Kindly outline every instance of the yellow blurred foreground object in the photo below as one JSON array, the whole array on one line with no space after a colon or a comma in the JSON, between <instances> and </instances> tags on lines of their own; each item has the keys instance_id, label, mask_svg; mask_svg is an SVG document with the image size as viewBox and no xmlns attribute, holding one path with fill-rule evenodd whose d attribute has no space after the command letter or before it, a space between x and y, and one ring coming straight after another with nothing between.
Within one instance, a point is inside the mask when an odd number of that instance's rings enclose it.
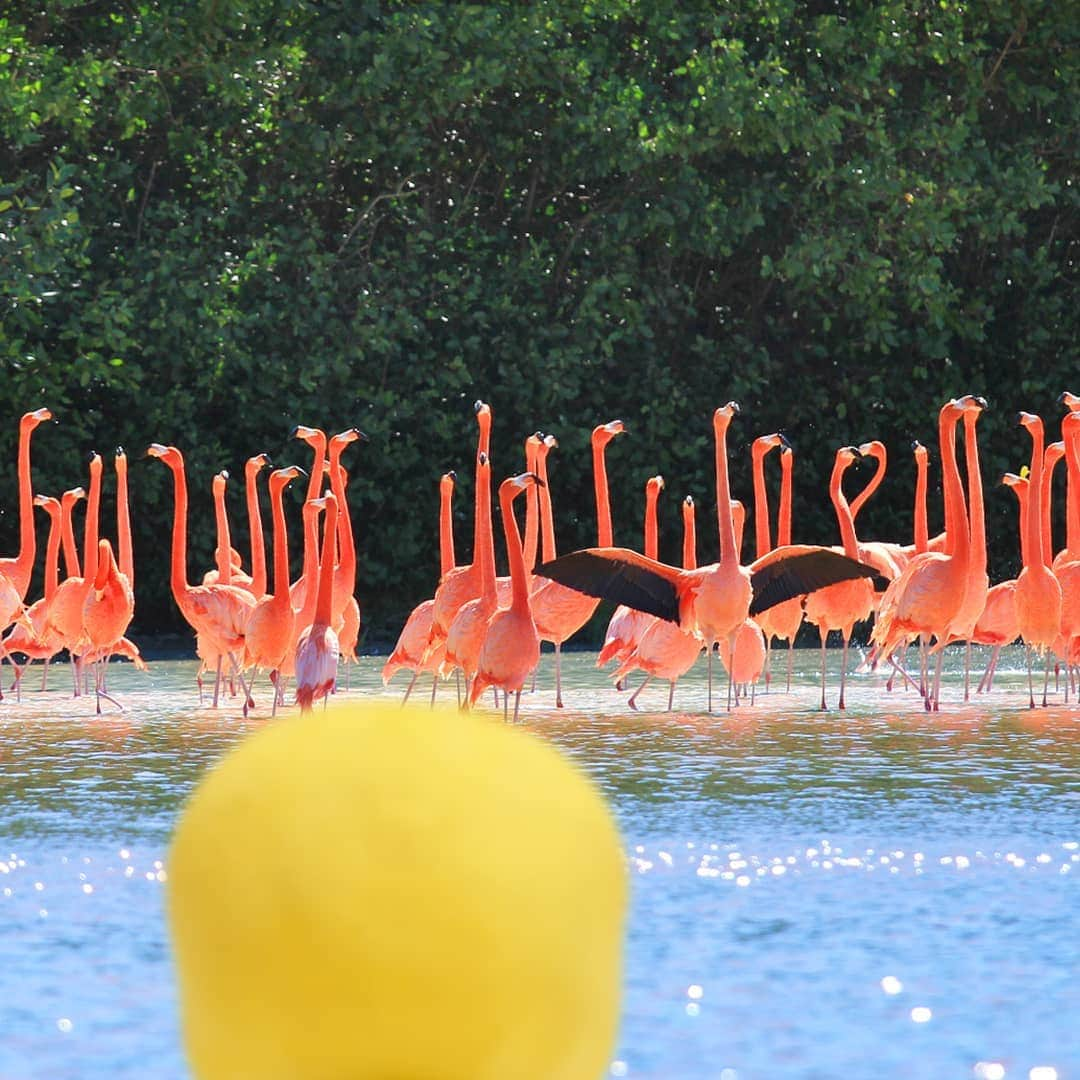
<instances>
[{"instance_id":1,"label":"yellow blurred foreground object","mask_svg":"<svg viewBox=\"0 0 1080 1080\"><path fill-rule=\"evenodd\" d=\"M180 818L169 858L169 915L179 981L183 1033L190 1062L200 1080L510 1080L596 1080L606 1070L616 1037L627 882L624 857L612 816L592 783L552 747L523 731L474 715L357 703L274 723L250 737L204 778Z\"/></svg>"}]
</instances>

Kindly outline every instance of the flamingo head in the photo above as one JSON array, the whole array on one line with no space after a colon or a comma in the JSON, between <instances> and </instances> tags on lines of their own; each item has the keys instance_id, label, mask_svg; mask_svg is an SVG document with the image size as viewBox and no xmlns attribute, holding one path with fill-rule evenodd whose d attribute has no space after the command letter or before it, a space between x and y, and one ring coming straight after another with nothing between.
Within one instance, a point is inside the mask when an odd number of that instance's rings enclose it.
<instances>
[{"instance_id":1,"label":"flamingo head","mask_svg":"<svg viewBox=\"0 0 1080 1080\"><path fill-rule=\"evenodd\" d=\"M33 505L45 509L50 517L55 517L60 513L61 505L59 501L53 497L41 494L36 494L33 499Z\"/></svg>"},{"instance_id":2,"label":"flamingo head","mask_svg":"<svg viewBox=\"0 0 1080 1080\"><path fill-rule=\"evenodd\" d=\"M319 429L302 425L297 425L291 433L291 437L304 441L314 448L318 449L320 447L325 448L326 442L326 433Z\"/></svg>"},{"instance_id":3,"label":"flamingo head","mask_svg":"<svg viewBox=\"0 0 1080 1080\"><path fill-rule=\"evenodd\" d=\"M167 466L174 469L183 466L183 457L181 451L174 446L167 446L162 444L154 443L148 447L146 452L148 456L162 459Z\"/></svg>"},{"instance_id":4,"label":"flamingo head","mask_svg":"<svg viewBox=\"0 0 1080 1080\"><path fill-rule=\"evenodd\" d=\"M957 405L968 415L969 414L976 418L980 413L988 408L988 404L985 398L975 395L966 395L956 400Z\"/></svg>"},{"instance_id":5,"label":"flamingo head","mask_svg":"<svg viewBox=\"0 0 1080 1080\"><path fill-rule=\"evenodd\" d=\"M333 447L339 445L344 446L356 441L369 442L368 436L357 428L353 427L334 435L330 440L330 443Z\"/></svg>"},{"instance_id":6,"label":"flamingo head","mask_svg":"<svg viewBox=\"0 0 1080 1080\"><path fill-rule=\"evenodd\" d=\"M913 440L911 446L914 455L917 463L924 463L928 461L928 450L922 443L917 440Z\"/></svg>"},{"instance_id":7,"label":"flamingo head","mask_svg":"<svg viewBox=\"0 0 1080 1080\"><path fill-rule=\"evenodd\" d=\"M261 452L249 458L245 464L245 471L246 475L257 474L263 467L272 466L272 461L269 455L265 452Z\"/></svg>"},{"instance_id":8,"label":"flamingo head","mask_svg":"<svg viewBox=\"0 0 1080 1080\"><path fill-rule=\"evenodd\" d=\"M693 498L691 495L686 495L683 501L684 505L692 510L695 506Z\"/></svg>"},{"instance_id":9,"label":"flamingo head","mask_svg":"<svg viewBox=\"0 0 1080 1080\"><path fill-rule=\"evenodd\" d=\"M25 413L21 419L21 425L27 429L32 430L42 423L53 418L52 412L47 408L41 408Z\"/></svg>"},{"instance_id":10,"label":"flamingo head","mask_svg":"<svg viewBox=\"0 0 1080 1080\"><path fill-rule=\"evenodd\" d=\"M751 450L752 456L756 459L764 458L771 450L777 447L786 445L786 438L779 432L763 435L755 439L751 445Z\"/></svg>"},{"instance_id":11,"label":"flamingo head","mask_svg":"<svg viewBox=\"0 0 1080 1080\"><path fill-rule=\"evenodd\" d=\"M884 465L886 458L886 449L884 444L878 440L873 440L866 443L862 444L857 448L860 456L865 457L872 457Z\"/></svg>"},{"instance_id":12,"label":"flamingo head","mask_svg":"<svg viewBox=\"0 0 1080 1080\"><path fill-rule=\"evenodd\" d=\"M78 501L87 497L87 493L83 487L80 486L73 489L69 489L62 494L61 499L62 506L70 508Z\"/></svg>"},{"instance_id":13,"label":"flamingo head","mask_svg":"<svg viewBox=\"0 0 1080 1080\"><path fill-rule=\"evenodd\" d=\"M1046 446L1044 453L1044 467L1052 469L1065 457L1065 445L1063 441L1057 441Z\"/></svg>"},{"instance_id":14,"label":"flamingo head","mask_svg":"<svg viewBox=\"0 0 1080 1080\"><path fill-rule=\"evenodd\" d=\"M1066 390L1059 396L1058 403L1065 406L1071 412L1080 411L1080 396L1074 394Z\"/></svg>"},{"instance_id":15,"label":"flamingo head","mask_svg":"<svg viewBox=\"0 0 1080 1080\"><path fill-rule=\"evenodd\" d=\"M625 433L626 429L624 423L620 420L615 420L595 427L592 434L592 443L594 447L605 447L615 436Z\"/></svg>"},{"instance_id":16,"label":"flamingo head","mask_svg":"<svg viewBox=\"0 0 1080 1080\"><path fill-rule=\"evenodd\" d=\"M1034 436L1043 430L1043 420L1036 414L1022 411L1017 414L1017 421L1019 425L1024 427Z\"/></svg>"},{"instance_id":17,"label":"flamingo head","mask_svg":"<svg viewBox=\"0 0 1080 1080\"><path fill-rule=\"evenodd\" d=\"M294 479L301 476L307 476L307 472L298 466L287 466L273 471L270 475L270 483L275 491L283 491L286 486Z\"/></svg>"},{"instance_id":18,"label":"flamingo head","mask_svg":"<svg viewBox=\"0 0 1080 1080\"><path fill-rule=\"evenodd\" d=\"M215 497L222 497L224 496L229 475L226 470L222 470L213 476L212 486L212 490Z\"/></svg>"},{"instance_id":19,"label":"flamingo head","mask_svg":"<svg viewBox=\"0 0 1080 1080\"><path fill-rule=\"evenodd\" d=\"M650 478L647 482L646 488L647 496L656 498L661 491L664 490L665 482L662 475L657 475Z\"/></svg>"},{"instance_id":20,"label":"flamingo head","mask_svg":"<svg viewBox=\"0 0 1080 1080\"><path fill-rule=\"evenodd\" d=\"M1064 416L1061 422L1061 429L1063 437L1068 440L1074 439L1080 432L1080 412L1070 412Z\"/></svg>"},{"instance_id":21,"label":"flamingo head","mask_svg":"<svg viewBox=\"0 0 1080 1080\"><path fill-rule=\"evenodd\" d=\"M713 420L714 430L718 435L726 431L733 417L741 413L741 408L735 401L730 401L714 411Z\"/></svg>"},{"instance_id":22,"label":"flamingo head","mask_svg":"<svg viewBox=\"0 0 1080 1080\"><path fill-rule=\"evenodd\" d=\"M862 452L860 448L853 446L842 447L837 450L835 460L836 464L845 468L862 458Z\"/></svg>"}]
</instances>

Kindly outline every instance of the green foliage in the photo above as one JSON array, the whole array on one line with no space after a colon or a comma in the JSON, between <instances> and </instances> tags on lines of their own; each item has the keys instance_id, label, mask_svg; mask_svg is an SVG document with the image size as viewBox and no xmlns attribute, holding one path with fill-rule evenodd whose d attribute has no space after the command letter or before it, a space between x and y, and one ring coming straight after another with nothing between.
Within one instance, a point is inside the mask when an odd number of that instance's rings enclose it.
<instances>
[{"instance_id":1,"label":"green foliage","mask_svg":"<svg viewBox=\"0 0 1080 1080\"><path fill-rule=\"evenodd\" d=\"M564 551L594 537L587 435L594 424L619 415L633 433L610 450L617 539L637 540L645 476L662 471L672 492L712 505L710 410L731 397L745 406L739 440L783 426L798 449L796 537L835 540L824 482L835 446L881 436L898 452L915 435L932 444L936 406L956 392L983 392L1002 409L985 417L989 476L1022 460L1028 447L1006 420L1019 406L1045 412L1074 375L1076 316L1078 23L1051 1L846 5L770 0L734 5L547 0L533 4L319 3L297 0L101 5L70 0L40 0L0 22L0 345L4 365L0 492L13 508L15 420L24 409L47 403L59 417L35 442L36 487L52 492L82 481L85 451L173 441L187 453L193 491L192 573L210 563L209 475L265 448L282 462L306 457L287 435L295 423L364 428L372 443L350 454L364 608L378 636L386 638L436 578L436 477L451 466L462 476L458 535L468 538L473 399L484 396L496 408L495 461L516 470L523 436L538 427L561 438L551 469ZM133 470L141 626L174 623L167 582L168 479L153 461ZM865 516L868 536L903 536L910 527L910 468L904 460ZM991 496L993 567L1004 574L1014 558L1013 507ZM666 514L662 552L677 558L677 513ZM739 446L736 494L749 497L748 469ZM14 513L0 520L4 549L14 548Z\"/></svg>"}]
</instances>

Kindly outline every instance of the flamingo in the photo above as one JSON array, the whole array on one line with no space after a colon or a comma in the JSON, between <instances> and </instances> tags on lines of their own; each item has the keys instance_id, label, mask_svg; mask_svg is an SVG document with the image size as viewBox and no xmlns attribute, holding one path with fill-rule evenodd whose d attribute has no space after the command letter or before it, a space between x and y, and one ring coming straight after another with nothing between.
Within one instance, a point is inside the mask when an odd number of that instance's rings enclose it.
<instances>
[{"instance_id":1,"label":"flamingo","mask_svg":"<svg viewBox=\"0 0 1080 1080\"><path fill-rule=\"evenodd\" d=\"M532 610L541 639L553 643L555 652L556 708L563 708L561 686L561 645L590 620L599 602L579 590L568 588L556 581L549 580L537 585L532 594ZM613 535L605 457L606 449L612 439L625 432L623 421L616 420L597 426L592 432L591 443L597 523L598 543L599 547L611 547ZM555 559L553 522L550 496L545 494L546 487L541 485L540 502L545 521L544 534L551 537L552 559L545 558L545 564ZM546 475L541 475L541 479L546 486ZM546 463L540 466L546 471Z\"/></svg>"},{"instance_id":2,"label":"flamingo","mask_svg":"<svg viewBox=\"0 0 1080 1080\"><path fill-rule=\"evenodd\" d=\"M480 595L464 603L458 610L450 626L445 645L445 655L441 671L445 675L459 667L465 678L467 695L478 666L480 653L490 618L500 605L497 593L493 539L490 535L491 519L485 514L484 526L485 535L477 539L480 562ZM480 466L487 474L491 473L486 454L481 454ZM490 477L486 476L483 483L490 485Z\"/></svg>"},{"instance_id":3,"label":"flamingo","mask_svg":"<svg viewBox=\"0 0 1080 1080\"><path fill-rule=\"evenodd\" d=\"M797 546L779 548L747 567L740 566L736 549L726 455L726 436L732 417L740 410L734 401L714 411L713 423L716 444L717 502L721 542L721 562L695 570L682 570L654 561L625 548L589 549L564 556L540 567L537 572L593 596L615 600L678 623L682 628L699 636L711 656L712 645L726 639L731 650L746 618L787 599L848 578L876 576L873 568L821 547ZM731 705L731 682L729 676L728 709ZM709 703L711 712L711 677Z\"/></svg>"},{"instance_id":4,"label":"flamingo","mask_svg":"<svg viewBox=\"0 0 1080 1080\"><path fill-rule=\"evenodd\" d=\"M254 594L253 577L242 570L242 562L240 554L231 544L231 531L227 514L226 497L229 474L227 470L220 470L212 479L212 493L215 510L216 542L215 555L215 568L203 574L202 584L207 585L218 583L241 587Z\"/></svg>"},{"instance_id":5,"label":"flamingo","mask_svg":"<svg viewBox=\"0 0 1080 1080\"><path fill-rule=\"evenodd\" d=\"M602 667L611 660L616 660L620 666L632 656L644 632L656 617L621 604L613 613L609 621L603 645L596 660L596 667ZM645 556L655 561L658 557L658 535L657 506L659 494L664 488L664 478L658 475L648 478L645 488L644 547ZM617 688L621 689L622 679L616 672L615 679Z\"/></svg>"},{"instance_id":6,"label":"flamingo","mask_svg":"<svg viewBox=\"0 0 1080 1080\"><path fill-rule=\"evenodd\" d=\"M1018 418L1020 424L1027 429L1032 438L1032 455L1027 522L1029 559L1025 563L1017 579L1015 599L1019 630L1028 652L1029 708L1035 707L1031 670L1031 652L1047 653L1042 705L1046 706L1046 694L1049 672L1049 651L1060 631L1062 610L1061 586L1050 568L1042 532L1042 480L1044 464L1044 432L1042 419L1033 413L1021 412Z\"/></svg>"},{"instance_id":7,"label":"flamingo","mask_svg":"<svg viewBox=\"0 0 1080 1080\"><path fill-rule=\"evenodd\" d=\"M257 601L266 594L267 574L264 537L258 490L258 477L261 470L273 463L267 453L261 452L248 458L245 464L245 495L248 517L251 554L251 574L247 587Z\"/></svg>"},{"instance_id":8,"label":"flamingo","mask_svg":"<svg viewBox=\"0 0 1080 1080\"><path fill-rule=\"evenodd\" d=\"M1077 660L1080 643L1080 413L1070 412L1063 418L1061 425L1068 478L1066 504L1066 545L1054 558L1052 568L1062 589L1062 654L1070 670ZM1044 527L1044 542L1048 534Z\"/></svg>"},{"instance_id":9,"label":"flamingo","mask_svg":"<svg viewBox=\"0 0 1080 1080\"><path fill-rule=\"evenodd\" d=\"M890 583L880 604L878 617L872 636L877 656L890 656L899 645L919 635L936 636L941 644L947 639L953 621L961 610L968 585L967 571L970 546L969 524L956 458L955 442L957 424L967 408L981 409L982 405L972 396L950 401L939 410L939 438L945 494L945 529L948 552L928 551L911 559L900 576ZM925 704L928 711L938 707L943 650L939 650L933 688L926 694Z\"/></svg>"},{"instance_id":10,"label":"flamingo","mask_svg":"<svg viewBox=\"0 0 1080 1080\"><path fill-rule=\"evenodd\" d=\"M628 700L629 707L636 710L636 698L655 676L669 680L668 712L672 709L675 686L679 678L691 669L701 652L702 644L699 638L666 620L654 617L642 635L633 654L625 660L616 675L616 679L625 678L634 667L646 672L645 678ZM684 535L683 550L683 569L692 570L697 568L695 506L692 496L687 495L682 505Z\"/></svg>"},{"instance_id":11,"label":"flamingo","mask_svg":"<svg viewBox=\"0 0 1080 1080\"><path fill-rule=\"evenodd\" d=\"M826 644L829 631L838 630L842 637L842 658L838 708L844 710L848 648L855 623L870 618L875 606L875 597L872 584L864 578L841 582L819 590L805 600L805 620L818 627L821 650L821 710L826 710ZM850 558L858 560L861 552L850 507L841 488L844 472L861 456L856 447L843 447L836 452L829 491L840 527L844 554Z\"/></svg>"},{"instance_id":12,"label":"flamingo","mask_svg":"<svg viewBox=\"0 0 1080 1080\"><path fill-rule=\"evenodd\" d=\"M437 670L442 661L442 650L437 650L427 665L423 658L430 638L434 608L434 598L430 598L417 605L410 614L399 636L394 649L382 668L382 682L387 685L399 669L413 670L414 675L405 696L406 702L421 669L434 671L433 697L438 683ZM440 478L440 577L444 577L455 565L455 555L452 516L452 503L456 474L451 470Z\"/></svg>"},{"instance_id":13,"label":"flamingo","mask_svg":"<svg viewBox=\"0 0 1080 1080\"><path fill-rule=\"evenodd\" d=\"M321 429L299 425L292 430L290 437L303 441L312 448L313 458L305 500L305 504L318 499L322 493L323 478L327 468L327 436ZM313 551L307 540L307 534L305 528L304 547L304 556L301 575L292 585L290 591L294 610L300 611L305 605L309 588L313 594L318 585L312 586L317 576L317 565L313 555L308 555Z\"/></svg>"},{"instance_id":14,"label":"flamingo","mask_svg":"<svg viewBox=\"0 0 1080 1080\"><path fill-rule=\"evenodd\" d=\"M481 452L490 460L490 434L492 417L490 406L479 400L474 405L479 431L475 475L474 537L472 562L466 565L456 566L443 575L436 590L431 635L428 648L433 651L443 646L454 616L463 604L478 595L480 590L480 546L486 533L484 521L490 522L491 502L490 480L485 481L480 464Z\"/></svg>"},{"instance_id":15,"label":"flamingo","mask_svg":"<svg viewBox=\"0 0 1080 1080\"><path fill-rule=\"evenodd\" d=\"M338 504L332 493L316 501L325 512L321 560L314 617L313 622L302 631L297 644L295 657L296 699L302 713L311 712L314 701L327 698L335 690L339 648L337 636L331 625Z\"/></svg>"},{"instance_id":16,"label":"flamingo","mask_svg":"<svg viewBox=\"0 0 1080 1080\"><path fill-rule=\"evenodd\" d=\"M337 546L340 554L335 573L332 609L334 630L338 633L341 652L346 659L356 663L355 648L360 630L360 610L355 596L357 569L357 560L354 535L346 496L347 474L341 463L341 455L348 446L357 441L368 442L367 436L355 426L335 435L329 440L329 462L331 489L338 503Z\"/></svg>"},{"instance_id":17,"label":"flamingo","mask_svg":"<svg viewBox=\"0 0 1080 1080\"><path fill-rule=\"evenodd\" d=\"M751 446L754 493L754 514L756 554L759 559L773 549L770 531L768 499L764 475L764 459L774 447L780 447L781 461L781 487L777 534L777 546L789 545L791 541L791 516L793 451L785 435L779 432L757 438ZM788 641L787 691L791 686L794 640L803 619L803 597L794 597L761 613L757 622L765 636L766 648L764 676L767 691L771 683L770 658L772 638Z\"/></svg>"},{"instance_id":18,"label":"flamingo","mask_svg":"<svg viewBox=\"0 0 1080 1080\"><path fill-rule=\"evenodd\" d=\"M287 528L283 504L283 491L293 479L306 474L298 467L292 466L273 471L270 476L269 487L272 521L273 563L273 592L257 600L249 616L245 636L245 664L269 669L274 687L272 713L275 717L280 695L278 672L285 662L295 642L295 614L290 600Z\"/></svg>"},{"instance_id":19,"label":"flamingo","mask_svg":"<svg viewBox=\"0 0 1080 1080\"><path fill-rule=\"evenodd\" d=\"M539 662L540 640L530 607L529 583L520 534L513 511L513 502L516 496L538 480L535 475L526 473L504 480L499 486L499 498L512 584L512 597L509 606L500 608L490 617L479 656L477 669L468 697L469 704L473 706L488 687L494 686L504 691L504 718L508 707L509 693L515 693L514 723L518 719L521 691L526 679Z\"/></svg>"},{"instance_id":20,"label":"flamingo","mask_svg":"<svg viewBox=\"0 0 1080 1080\"><path fill-rule=\"evenodd\" d=\"M526 498L525 530L523 550L526 567L530 582L530 592L533 587L533 572L536 564L539 535L539 503L535 485L527 491ZM526 472L537 475L539 451L543 446L544 434L538 431L527 437L525 444ZM496 587L498 606L505 606L509 604L512 593L512 581L508 575L496 578ZM495 543L492 539L492 551Z\"/></svg>"},{"instance_id":21,"label":"flamingo","mask_svg":"<svg viewBox=\"0 0 1080 1080\"><path fill-rule=\"evenodd\" d=\"M245 716L253 703L237 659L243 657L247 621L255 604L254 597L246 589L226 584L192 586L187 583L187 524L188 496L183 455L177 447L154 443L148 449L147 454L162 461L172 471L174 483L174 513L172 535L170 581L174 599L183 616L209 647L228 659L233 675L239 680L244 696L243 712Z\"/></svg>"}]
</instances>

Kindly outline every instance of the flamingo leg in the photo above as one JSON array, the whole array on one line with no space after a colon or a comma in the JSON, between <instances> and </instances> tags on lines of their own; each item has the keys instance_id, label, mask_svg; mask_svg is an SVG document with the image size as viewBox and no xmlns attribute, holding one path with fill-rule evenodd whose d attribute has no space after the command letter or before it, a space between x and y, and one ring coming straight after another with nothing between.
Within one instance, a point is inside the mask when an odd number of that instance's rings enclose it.
<instances>
[{"instance_id":1,"label":"flamingo leg","mask_svg":"<svg viewBox=\"0 0 1080 1080\"><path fill-rule=\"evenodd\" d=\"M1030 646L1027 649L1027 671L1029 687L1029 708L1034 710L1035 706L1032 678L1032 650Z\"/></svg>"},{"instance_id":2,"label":"flamingo leg","mask_svg":"<svg viewBox=\"0 0 1080 1080\"><path fill-rule=\"evenodd\" d=\"M438 674L437 672L433 674L433 681L430 701L430 705L433 709L434 706L438 684Z\"/></svg>"},{"instance_id":3,"label":"flamingo leg","mask_svg":"<svg viewBox=\"0 0 1080 1080\"><path fill-rule=\"evenodd\" d=\"M455 684L458 708L462 708L462 699L461 682L460 677L461 673L460 669L455 669Z\"/></svg>"},{"instance_id":4,"label":"flamingo leg","mask_svg":"<svg viewBox=\"0 0 1080 1080\"><path fill-rule=\"evenodd\" d=\"M1048 649L1044 673L1044 682L1042 700L1042 707L1047 707L1047 695L1051 657L1050 651Z\"/></svg>"},{"instance_id":5,"label":"flamingo leg","mask_svg":"<svg viewBox=\"0 0 1080 1080\"><path fill-rule=\"evenodd\" d=\"M787 685L786 689L789 694L791 690L791 682L793 667L794 635L789 639L788 646L787 679Z\"/></svg>"},{"instance_id":6,"label":"flamingo leg","mask_svg":"<svg viewBox=\"0 0 1080 1080\"><path fill-rule=\"evenodd\" d=\"M41 690L43 693L47 687L47 679L50 662L50 658L44 660Z\"/></svg>"},{"instance_id":7,"label":"flamingo leg","mask_svg":"<svg viewBox=\"0 0 1080 1080\"><path fill-rule=\"evenodd\" d=\"M561 691L561 642L555 642L555 661L556 683L556 708L564 708Z\"/></svg>"},{"instance_id":8,"label":"flamingo leg","mask_svg":"<svg viewBox=\"0 0 1080 1080\"><path fill-rule=\"evenodd\" d=\"M771 636L766 639L766 654L763 673L765 690L768 694L771 681L771 646L772 640Z\"/></svg>"},{"instance_id":9,"label":"flamingo leg","mask_svg":"<svg viewBox=\"0 0 1080 1080\"><path fill-rule=\"evenodd\" d=\"M842 646L842 661L840 685L840 692L838 704L838 708L842 710L846 709L845 698L847 658L850 638L850 634L844 634Z\"/></svg>"},{"instance_id":10,"label":"flamingo leg","mask_svg":"<svg viewBox=\"0 0 1080 1080\"><path fill-rule=\"evenodd\" d=\"M219 653L217 663L212 708L218 709L221 681L221 673L223 658Z\"/></svg>"},{"instance_id":11,"label":"flamingo leg","mask_svg":"<svg viewBox=\"0 0 1080 1080\"><path fill-rule=\"evenodd\" d=\"M518 720L521 696L522 691L518 690L515 695L515 705L513 717L513 723L517 724Z\"/></svg>"},{"instance_id":12,"label":"flamingo leg","mask_svg":"<svg viewBox=\"0 0 1080 1080\"><path fill-rule=\"evenodd\" d=\"M964 703L969 702L969 687L970 671L971 649L971 641L966 642L965 655L964 692Z\"/></svg>"},{"instance_id":13,"label":"flamingo leg","mask_svg":"<svg viewBox=\"0 0 1080 1080\"><path fill-rule=\"evenodd\" d=\"M944 656L944 648L939 649L935 670L932 699L932 711L939 711L940 705L940 687Z\"/></svg>"},{"instance_id":14,"label":"flamingo leg","mask_svg":"<svg viewBox=\"0 0 1080 1080\"><path fill-rule=\"evenodd\" d=\"M891 684L896 674L900 674L907 684L914 690L919 691L919 686L905 670L901 662L897 660L897 654L894 654L889 658L894 670L889 682Z\"/></svg>"},{"instance_id":15,"label":"flamingo leg","mask_svg":"<svg viewBox=\"0 0 1080 1080\"><path fill-rule=\"evenodd\" d=\"M419 676L419 668L414 670L414 671L402 701L402 708L406 704Z\"/></svg>"},{"instance_id":16,"label":"flamingo leg","mask_svg":"<svg viewBox=\"0 0 1080 1080\"><path fill-rule=\"evenodd\" d=\"M735 661L735 649L738 632L738 628L729 635L729 654L731 661L728 673L728 682L727 711L731 711L732 705L733 681L733 672Z\"/></svg>"},{"instance_id":17,"label":"flamingo leg","mask_svg":"<svg viewBox=\"0 0 1080 1080\"><path fill-rule=\"evenodd\" d=\"M236 660L231 651L228 656L232 671L232 674L239 683L244 695L244 700L242 712L245 717L248 715L249 708L254 707L254 703L242 673Z\"/></svg>"},{"instance_id":18,"label":"flamingo leg","mask_svg":"<svg viewBox=\"0 0 1080 1080\"><path fill-rule=\"evenodd\" d=\"M510 696L508 691L504 691L503 698L504 724L507 720L508 716L508 708L509 696Z\"/></svg>"},{"instance_id":19,"label":"flamingo leg","mask_svg":"<svg viewBox=\"0 0 1080 1080\"><path fill-rule=\"evenodd\" d=\"M628 704L631 709L637 710L637 707L635 703L638 695L650 681L652 677L652 674L647 674L645 678L636 691L631 696L628 700Z\"/></svg>"},{"instance_id":20,"label":"flamingo leg","mask_svg":"<svg viewBox=\"0 0 1080 1080\"><path fill-rule=\"evenodd\" d=\"M821 649L821 697L819 711L827 711L826 692L826 642L827 632L823 627L820 631Z\"/></svg>"},{"instance_id":21,"label":"flamingo leg","mask_svg":"<svg viewBox=\"0 0 1080 1080\"><path fill-rule=\"evenodd\" d=\"M667 711L671 713L673 706L673 699L675 687L677 680L674 679L669 682L669 697Z\"/></svg>"},{"instance_id":22,"label":"flamingo leg","mask_svg":"<svg viewBox=\"0 0 1080 1080\"><path fill-rule=\"evenodd\" d=\"M713 677L713 645L710 643L707 650L708 689L707 700L707 712L712 714L712 699Z\"/></svg>"}]
</instances>

